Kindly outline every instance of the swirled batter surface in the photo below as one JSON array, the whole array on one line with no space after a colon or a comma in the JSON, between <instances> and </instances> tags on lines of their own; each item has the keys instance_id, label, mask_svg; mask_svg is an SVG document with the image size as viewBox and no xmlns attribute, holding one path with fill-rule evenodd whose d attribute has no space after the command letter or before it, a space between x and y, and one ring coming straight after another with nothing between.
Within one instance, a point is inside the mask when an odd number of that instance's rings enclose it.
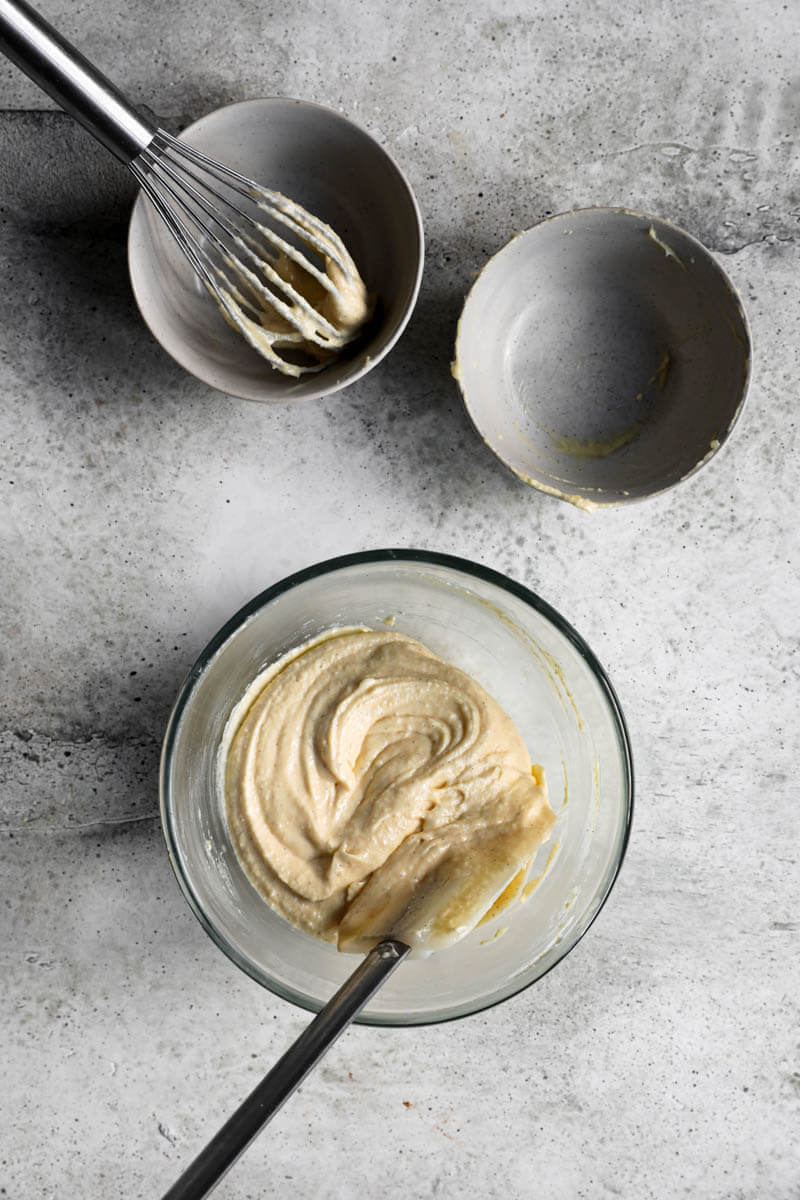
<instances>
[{"instance_id":1,"label":"swirled batter surface","mask_svg":"<svg viewBox=\"0 0 800 1200\"><path fill-rule=\"evenodd\" d=\"M248 876L270 905L295 925L346 950L364 949L390 934L429 951L456 940L471 930L548 836L554 823L541 768L533 767L526 746L510 718L474 679L400 633L350 629L334 631L288 655L256 679L231 719L224 774L227 819L234 845Z\"/></svg>"}]
</instances>

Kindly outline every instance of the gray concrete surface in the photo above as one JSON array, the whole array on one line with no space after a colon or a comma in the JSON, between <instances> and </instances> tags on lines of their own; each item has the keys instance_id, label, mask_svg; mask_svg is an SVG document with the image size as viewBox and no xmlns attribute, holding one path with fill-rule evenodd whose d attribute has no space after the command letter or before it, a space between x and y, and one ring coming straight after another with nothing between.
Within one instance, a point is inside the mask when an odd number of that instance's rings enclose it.
<instances>
[{"instance_id":1,"label":"gray concrete surface","mask_svg":"<svg viewBox=\"0 0 800 1200\"><path fill-rule=\"evenodd\" d=\"M158 747L175 689L204 642L239 604L286 573L333 554L383 545L423 546L478 559L534 587L578 627L611 673L629 721L638 771L638 807L628 861L608 906L584 942L542 983L494 1011L445 1027L408 1031L351 1030L219 1189L220 1200L275 1195L313 1200L473 1197L788 1200L800 1196L800 957L798 953L798 494L800 41L795 4L672 0L658 6L578 0L286 4L48 0L46 14L133 95L176 126L226 101L275 92L316 100L354 116L399 158L420 198L429 241L421 302L406 335L384 365L344 395L294 409L260 407L213 393L182 373L155 344L135 313L125 272L125 223L133 189L119 169L9 65L0 65L0 528L2 532L0 686L3 1073L0 1088L0 1196L15 1200L156 1198L307 1020L245 978L206 939L173 883L156 816ZM736 434L711 465L675 492L633 508L588 515L527 489L501 468L469 428L448 370L458 310L472 276L510 234L550 212L592 203L636 205L678 222L709 245L741 291L752 325L757 360L749 400Z\"/></svg>"}]
</instances>

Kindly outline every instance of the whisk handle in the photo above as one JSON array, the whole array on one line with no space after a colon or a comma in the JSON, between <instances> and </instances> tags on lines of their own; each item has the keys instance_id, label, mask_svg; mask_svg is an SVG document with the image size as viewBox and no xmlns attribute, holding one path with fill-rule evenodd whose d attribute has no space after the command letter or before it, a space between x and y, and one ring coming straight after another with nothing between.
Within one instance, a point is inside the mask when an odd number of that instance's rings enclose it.
<instances>
[{"instance_id":1,"label":"whisk handle","mask_svg":"<svg viewBox=\"0 0 800 1200\"><path fill-rule=\"evenodd\" d=\"M0 0L0 50L105 146L126 164L136 157L151 141L156 128L137 112L124 95L23 0Z\"/></svg>"}]
</instances>

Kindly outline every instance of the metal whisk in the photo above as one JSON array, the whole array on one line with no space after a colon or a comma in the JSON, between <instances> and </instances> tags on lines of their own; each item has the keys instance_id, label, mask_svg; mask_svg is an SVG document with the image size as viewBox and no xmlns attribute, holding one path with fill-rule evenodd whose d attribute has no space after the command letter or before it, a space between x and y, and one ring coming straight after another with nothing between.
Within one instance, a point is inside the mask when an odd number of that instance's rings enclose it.
<instances>
[{"instance_id":1,"label":"metal whisk","mask_svg":"<svg viewBox=\"0 0 800 1200\"><path fill-rule=\"evenodd\" d=\"M370 312L366 290L344 242L329 226L278 192L272 191L205 156L146 120L114 86L23 0L0 0L0 49L129 168L181 250L228 320L278 371L295 377L320 370L332 356L358 335Z\"/></svg>"}]
</instances>

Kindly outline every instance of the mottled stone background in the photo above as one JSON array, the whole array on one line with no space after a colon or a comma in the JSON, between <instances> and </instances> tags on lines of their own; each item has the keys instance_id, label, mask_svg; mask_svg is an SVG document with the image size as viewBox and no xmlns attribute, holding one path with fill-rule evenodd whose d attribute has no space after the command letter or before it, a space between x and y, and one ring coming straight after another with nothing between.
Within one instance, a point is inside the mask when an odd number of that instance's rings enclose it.
<instances>
[{"instance_id":1,"label":"mottled stone background","mask_svg":"<svg viewBox=\"0 0 800 1200\"><path fill-rule=\"evenodd\" d=\"M479 559L535 588L579 628L610 672L629 720L638 774L638 810L626 867L602 917L572 956L536 987L494 1011L439 1029L350 1031L217 1192L228 1200L273 1195L316 1200L471 1197L787 1200L800 1196L798 545L800 25L794 0L668 0L657 6L611 0L328 2L42 0L47 15L134 98L175 128L225 102L272 93L308 98L350 114L388 147L407 172L422 207L429 244L420 305L389 360L344 395L290 409L233 401L198 384L166 357L137 316L126 275L125 230L133 189L124 172L10 65L0 65L0 604L0 805L3 829L0 997L5 1028L0 1106L0 1196L16 1200L156 1198L308 1019L242 976L203 935L172 879L156 816L158 748L175 689L205 641L244 600L289 572L334 554L383 545L427 547ZM590 516L528 489L503 470L470 429L448 371L459 305L477 269L510 235L546 214L591 203L635 206L674 220L708 244L740 290L754 330L755 366L748 404L731 442L699 476L653 502Z\"/></svg>"}]
</instances>

